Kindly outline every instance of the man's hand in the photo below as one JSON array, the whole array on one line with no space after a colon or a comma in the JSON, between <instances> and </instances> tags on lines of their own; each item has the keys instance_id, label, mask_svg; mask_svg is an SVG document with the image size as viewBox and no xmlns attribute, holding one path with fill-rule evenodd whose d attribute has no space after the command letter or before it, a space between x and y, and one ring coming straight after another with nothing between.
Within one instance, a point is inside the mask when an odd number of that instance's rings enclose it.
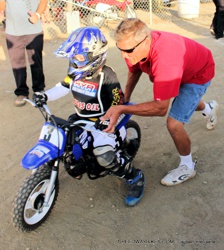
<instances>
[{"instance_id":1,"label":"man's hand","mask_svg":"<svg viewBox=\"0 0 224 250\"><path fill-rule=\"evenodd\" d=\"M34 24L38 22L40 18L37 13L34 13L30 11L28 11L28 13L30 16L29 21Z\"/></svg>"},{"instance_id":2,"label":"man's hand","mask_svg":"<svg viewBox=\"0 0 224 250\"><path fill-rule=\"evenodd\" d=\"M121 106L124 106L122 105L117 105L119 106L114 106L109 109L106 113L106 114L99 119L102 121L109 120L109 124L107 128L102 131L109 133L113 133L119 117L122 113L121 110Z\"/></svg>"},{"instance_id":3,"label":"man's hand","mask_svg":"<svg viewBox=\"0 0 224 250\"><path fill-rule=\"evenodd\" d=\"M107 129L110 123L110 121L108 120L100 121L102 120L98 119L97 120L95 123L95 128L101 130L102 131L106 129L106 127Z\"/></svg>"}]
</instances>

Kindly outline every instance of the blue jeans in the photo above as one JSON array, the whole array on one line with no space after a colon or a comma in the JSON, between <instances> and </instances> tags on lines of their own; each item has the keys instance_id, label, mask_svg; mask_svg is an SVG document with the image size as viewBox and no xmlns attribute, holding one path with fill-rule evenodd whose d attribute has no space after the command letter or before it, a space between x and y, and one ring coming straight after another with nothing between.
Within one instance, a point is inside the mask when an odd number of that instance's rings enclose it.
<instances>
[{"instance_id":1,"label":"blue jeans","mask_svg":"<svg viewBox=\"0 0 224 250\"><path fill-rule=\"evenodd\" d=\"M208 87L211 83L211 81L210 81L205 84L182 84L180 88L178 96L175 97L172 103L172 105L169 112L169 116L174 119L180 122L185 123L189 123L191 117L198 105L202 97L205 93Z\"/></svg>"}]
</instances>

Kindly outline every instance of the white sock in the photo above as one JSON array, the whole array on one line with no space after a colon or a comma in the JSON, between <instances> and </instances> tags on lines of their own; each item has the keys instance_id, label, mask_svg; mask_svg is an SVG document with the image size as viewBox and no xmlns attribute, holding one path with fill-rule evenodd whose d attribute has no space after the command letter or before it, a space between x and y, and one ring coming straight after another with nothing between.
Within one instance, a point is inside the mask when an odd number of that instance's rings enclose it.
<instances>
[{"instance_id":1,"label":"white sock","mask_svg":"<svg viewBox=\"0 0 224 250\"><path fill-rule=\"evenodd\" d=\"M184 165L185 165L190 169L194 169L194 164L192 160L192 155L190 154L186 156L181 156L180 154L180 161L181 159L180 164L179 166Z\"/></svg>"},{"instance_id":2,"label":"white sock","mask_svg":"<svg viewBox=\"0 0 224 250\"><path fill-rule=\"evenodd\" d=\"M209 116L211 111L211 109L209 105L209 104L204 102L205 106L205 109L201 111L203 115L204 115L207 116L205 115Z\"/></svg>"}]
</instances>

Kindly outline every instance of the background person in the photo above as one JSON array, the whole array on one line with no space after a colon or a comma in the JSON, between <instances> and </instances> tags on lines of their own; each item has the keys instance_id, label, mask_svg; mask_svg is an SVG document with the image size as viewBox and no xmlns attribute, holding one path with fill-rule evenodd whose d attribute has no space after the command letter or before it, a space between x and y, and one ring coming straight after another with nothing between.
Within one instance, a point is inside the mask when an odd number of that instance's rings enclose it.
<instances>
[{"instance_id":1,"label":"background person","mask_svg":"<svg viewBox=\"0 0 224 250\"><path fill-rule=\"evenodd\" d=\"M217 122L217 118L216 114L218 107L217 102L213 100L208 103L203 102L201 99L214 76L215 64L210 50L198 43L192 40L177 34L159 31L151 31L144 22L136 18L130 18L122 21L115 30L115 38L116 44L126 62L128 69L128 76L124 94L125 102L129 101L132 93L142 73L148 74L153 86L154 100L130 106L122 105L110 108L107 112L101 119L103 121L109 118L110 124L104 132L112 132L119 116L124 113L145 116L164 116L167 114L172 97L173 99L172 104L167 117L167 128L173 140L180 157L180 163L178 167L167 174L161 181L162 184L170 186L179 184L195 176L195 165L192 159L190 138L184 128L184 124L189 122L191 117L195 110L200 111L206 119L207 123L207 129L213 129Z\"/></svg>"},{"instance_id":2,"label":"background person","mask_svg":"<svg viewBox=\"0 0 224 250\"><path fill-rule=\"evenodd\" d=\"M44 11L47 5L47 0L27 0L21 1L7 0L0 0L0 18L3 19L3 14L5 9L6 23L6 31L5 29L7 47L11 64L16 84L16 88L14 92L17 97L14 104L18 107L22 106L26 103L23 99L29 96L29 89L27 85L26 52L30 66L32 78L32 85L33 91L43 91L45 86L45 79L43 71L42 57L43 43L43 33L40 20L40 17Z\"/></svg>"},{"instance_id":3,"label":"background person","mask_svg":"<svg viewBox=\"0 0 224 250\"><path fill-rule=\"evenodd\" d=\"M213 35L218 39L223 37L224 27L224 0L213 0L214 3L216 8L216 11L215 11L211 26L210 27L210 31L212 35Z\"/></svg>"}]
</instances>

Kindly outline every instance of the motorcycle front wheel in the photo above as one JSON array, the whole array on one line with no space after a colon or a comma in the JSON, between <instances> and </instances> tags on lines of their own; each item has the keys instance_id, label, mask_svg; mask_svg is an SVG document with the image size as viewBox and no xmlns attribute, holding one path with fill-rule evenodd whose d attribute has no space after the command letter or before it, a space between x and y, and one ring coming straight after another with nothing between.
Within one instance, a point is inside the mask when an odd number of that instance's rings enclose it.
<instances>
[{"instance_id":1,"label":"motorcycle front wheel","mask_svg":"<svg viewBox=\"0 0 224 250\"><path fill-rule=\"evenodd\" d=\"M45 166L40 167L37 171L27 178L24 182L15 198L13 205L13 223L16 228L21 231L30 231L35 229L38 227L46 220L54 206L56 200L59 192L59 182L57 178L53 189L51 193L49 201L47 206L44 205L44 200L46 191L48 187L50 181L51 169L48 165L43 165Z\"/></svg>"}]
</instances>

